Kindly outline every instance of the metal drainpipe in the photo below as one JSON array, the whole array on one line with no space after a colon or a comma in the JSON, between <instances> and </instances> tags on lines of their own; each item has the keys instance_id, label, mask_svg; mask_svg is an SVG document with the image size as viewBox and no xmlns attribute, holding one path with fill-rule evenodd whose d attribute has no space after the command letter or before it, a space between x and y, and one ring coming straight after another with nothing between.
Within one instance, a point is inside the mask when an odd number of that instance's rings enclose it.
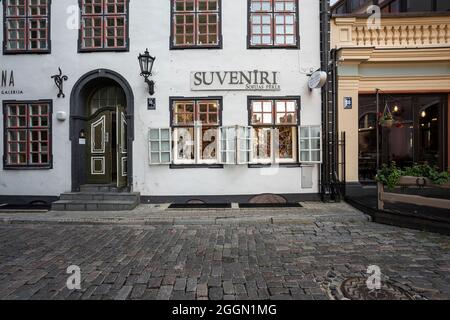
<instances>
[{"instance_id":1,"label":"metal drainpipe","mask_svg":"<svg viewBox=\"0 0 450 320\"><path fill-rule=\"evenodd\" d=\"M323 137L323 149L324 159L321 169L321 195L323 201L341 201L341 187L338 174L339 166L339 143L337 99L337 75L336 50L330 50L330 22L331 16L329 0L322 0L320 5L321 11L321 69L327 72L328 78L326 85L322 88L322 125L324 134Z\"/></svg>"},{"instance_id":2,"label":"metal drainpipe","mask_svg":"<svg viewBox=\"0 0 450 320\"><path fill-rule=\"evenodd\" d=\"M342 181L340 180L339 173L340 168L339 167L339 144L340 138L338 117L339 115L338 102L337 97L338 97L337 66L337 53L336 49L330 49L330 59L331 57L330 65L332 77L331 81L332 85L331 100L331 106L333 110L333 121L334 143L334 164L333 169L335 173L335 179L336 189L338 192L337 196L341 201L343 196L341 186ZM345 145L343 151L345 154ZM343 181L345 181L345 177L343 177ZM337 184L339 186L337 189Z\"/></svg>"},{"instance_id":3,"label":"metal drainpipe","mask_svg":"<svg viewBox=\"0 0 450 320\"><path fill-rule=\"evenodd\" d=\"M321 189L321 195L322 201L330 201L333 196L331 163L332 161L332 145L330 145L330 131L329 88L329 79L322 89L322 120L323 142L323 162L321 166L321 179L320 183ZM329 35L330 29L329 25L330 11L329 0L320 0L320 39L321 69L329 74L329 54L330 50Z\"/></svg>"}]
</instances>

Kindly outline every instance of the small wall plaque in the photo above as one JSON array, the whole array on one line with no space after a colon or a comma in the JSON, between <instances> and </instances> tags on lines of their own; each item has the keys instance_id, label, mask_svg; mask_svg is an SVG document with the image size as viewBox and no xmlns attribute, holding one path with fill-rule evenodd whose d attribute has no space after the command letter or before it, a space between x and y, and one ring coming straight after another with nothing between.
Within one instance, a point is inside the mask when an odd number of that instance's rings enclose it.
<instances>
[{"instance_id":1,"label":"small wall plaque","mask_svg":"<svg viewBox=\"0 0 450 320\"><path fill-rule=\"evenodd\" d=\"M352 109L352 97L345 97L344 100L344 109Z\"/></svg>"},{"instance_id":2,"label":"small wall plaque","mask_svg":"<svg viewBox=\"0 0 450 320\"><path fill-rule=\"evenodd\" d=\"M148 98L148 110L156 110L156 99L154 98Z\"/></svg>"}]
</instances>

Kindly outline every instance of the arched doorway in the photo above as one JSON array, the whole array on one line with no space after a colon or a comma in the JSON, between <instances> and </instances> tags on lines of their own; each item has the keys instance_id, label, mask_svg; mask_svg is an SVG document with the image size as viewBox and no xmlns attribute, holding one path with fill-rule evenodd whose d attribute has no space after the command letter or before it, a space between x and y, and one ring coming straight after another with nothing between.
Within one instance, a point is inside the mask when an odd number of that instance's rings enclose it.
<instances>
[{"instance_id":1,"label":"arched doorway","mask_svg":"<svg viewBox=\"0 0 450 320\"><path fill-rule=\"evenodd\" d=\"M133 122L134 100L131 88L126 80L115 72L110 70L100 69L88 73L81 77L72 89L71 97L70 136L72 143L72 191L79 191L81 185L92 184L114 186L131 190L132 182L132 147L134 127Z\"/></svg>"}]
</instances>

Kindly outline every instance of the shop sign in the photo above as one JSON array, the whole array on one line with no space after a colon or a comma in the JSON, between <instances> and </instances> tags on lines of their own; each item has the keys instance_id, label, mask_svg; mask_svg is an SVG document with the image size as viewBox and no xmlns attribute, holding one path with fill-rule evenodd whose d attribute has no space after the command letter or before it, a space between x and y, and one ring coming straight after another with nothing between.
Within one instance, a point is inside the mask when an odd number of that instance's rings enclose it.
<instances>
[{"instance_id":1,"label":"shop sign","mask_svg":"<svg viewBox=\"0 0 450 320\"><path fill-rule=\"evenodd\" d=\"M15 88L15 84L14 71L12 70L0 70L0 94L5 95L23 94L23 91Z\"/></svg>"},{"instance_id":2,"label":"shop sign","mask_svg":"<svg viewBox=\"0 0 450 320\"><path fill-rule=\"evenodd\" d=\"M308 81L308 85L310 89L316 89L320 88L324 86L327 80L327 73L323 71L316 71L310 75L310 79Z\"/></svg>"},{"instance_id":3,"label":"shop sign","mask_svg":"<svg viewBox=\"0 0 450 320\"><path fill-rule=\"evenodd\" d=\"M252 71L213 71L203 72L197 71L191 72L191 90L194 91L281 91L280 78L280 73L276 71L266 71L254 70Z\"/></svg>"}]
</instances>

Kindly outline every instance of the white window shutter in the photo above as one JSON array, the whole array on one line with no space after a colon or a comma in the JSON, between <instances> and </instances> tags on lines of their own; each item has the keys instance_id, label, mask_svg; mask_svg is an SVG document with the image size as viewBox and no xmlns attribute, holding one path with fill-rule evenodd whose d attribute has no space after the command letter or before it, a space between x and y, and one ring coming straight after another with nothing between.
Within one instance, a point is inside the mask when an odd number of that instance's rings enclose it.
<instances>
[{"instance_id":1,"label":"white window shutter","mask_svg":"<svg viewBox=\"0 0 450 320\"><path fill-rule=\"evenodd\" d=\"M251 141L252 141L251 137L252 127L248 126L238 126L237 129L237 164L249 164L251 161L251 153L252 145Z\"/></svg>"},{"instance_id":2,"label":"white window shutter","mask_svg":"<svg viewBox=\"0 0 450 320\"><path fill-rule=\"evenodd\" d=\"M236 134L237 134L236 127L232 126L225 126L220 128L220 162L223 164L236 164L236 141L237 143Z\"/></svg>"},{"instance_id":3,"label":"white window shutter","mask_svg":"<svg viewBox=\"0 0 450 320\"><path fill-rule=\"evenodd\" d=\"M149 165L153 165L170 164L172 161L172 133L170 128L150 128L149 131L148 141L149 155Z\"/></svg>"},{"instance_id":4,"label":"white window shutter","mask_svg":"<svg viewBox=\"0 0 450 320\"><path fill-rule=\"evenodd\" d=\"M322 163L322 130L321 126L299 126L299 139L300 161L302 163Z\"/></svg>"}]
</instances>

